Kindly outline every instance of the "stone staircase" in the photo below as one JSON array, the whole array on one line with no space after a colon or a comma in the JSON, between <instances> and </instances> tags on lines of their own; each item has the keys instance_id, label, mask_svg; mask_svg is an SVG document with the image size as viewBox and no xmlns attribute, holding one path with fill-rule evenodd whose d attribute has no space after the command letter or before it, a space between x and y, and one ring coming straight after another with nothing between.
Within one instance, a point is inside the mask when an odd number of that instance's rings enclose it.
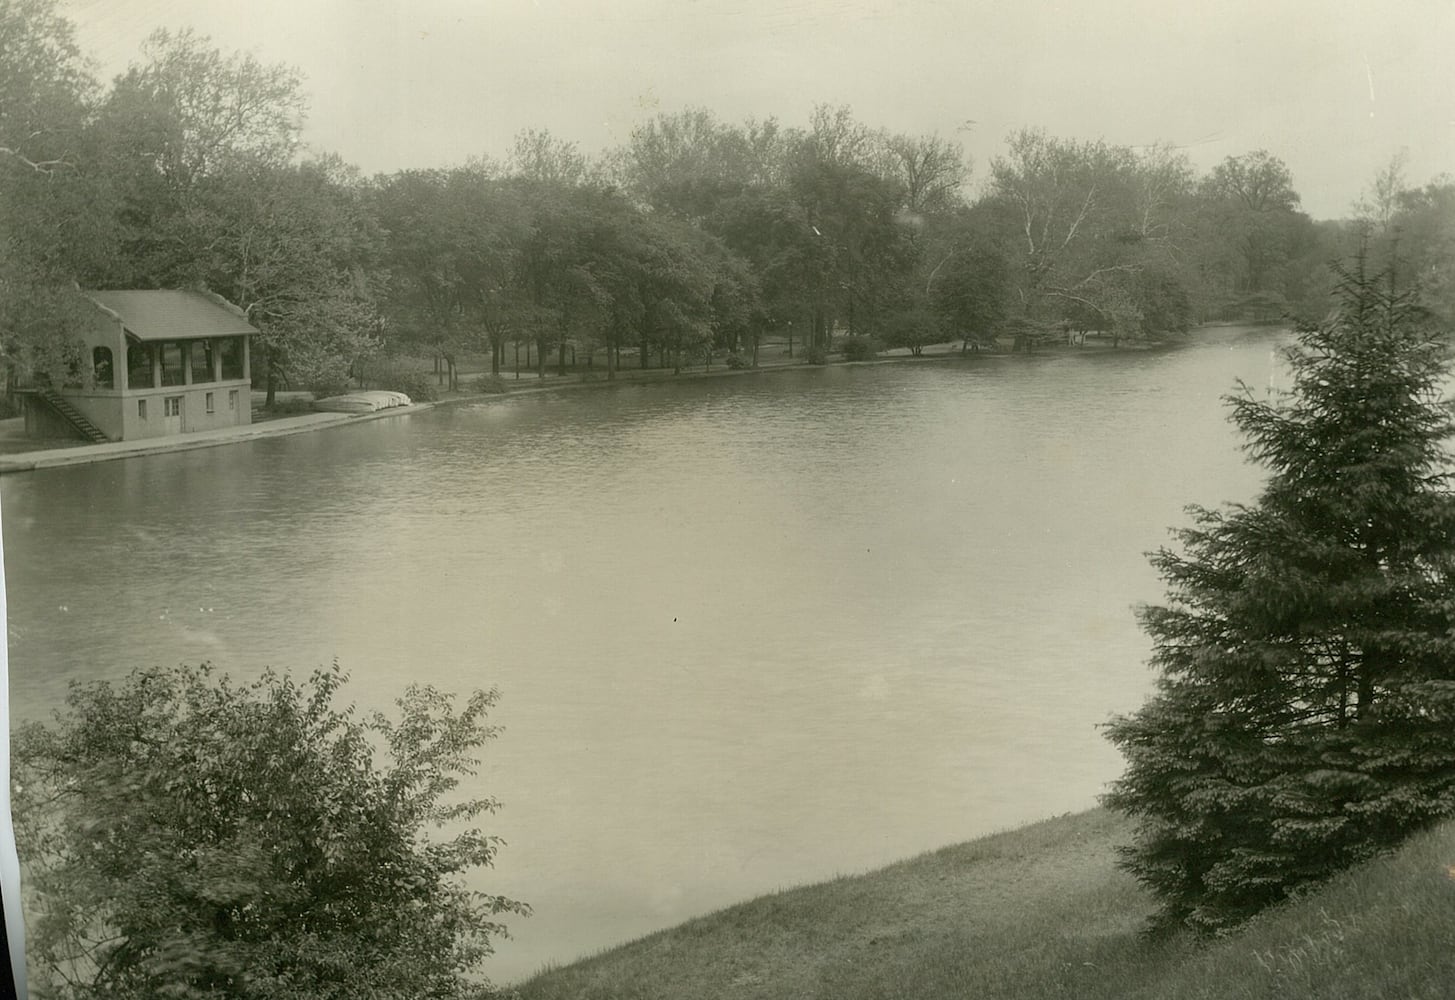
<instances>
[{"instance_id":1,"label":"stone staircase","mask_svg":"<svg viewBox=\"0 0 1455 1000\"><path fill-rule=\"evenodd\" d=\"M92 443L107 443L110 439L83 414L79 411L65 398L53 390L45 388L34 389L34 395L45 402L74 428L79 435Z\"/></svg>"}]
</instances>

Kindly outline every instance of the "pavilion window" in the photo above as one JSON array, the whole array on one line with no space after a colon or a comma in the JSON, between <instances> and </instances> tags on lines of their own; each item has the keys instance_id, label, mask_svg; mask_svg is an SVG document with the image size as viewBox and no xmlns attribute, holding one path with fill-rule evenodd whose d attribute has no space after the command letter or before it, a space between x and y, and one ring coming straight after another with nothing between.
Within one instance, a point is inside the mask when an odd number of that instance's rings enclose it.
<instances>
[{"instance_id":1,"label":"pavilion window","mask_svg":"<svg viewBox=\"0 0 1455 1000\"><path fill-rule=\"evenodd\" d=\"M142 343L130 343L127 348L127 388L132 389L146 389L153 388L153 358L150 346Z\"/></svg>"},{"instance_id":2,"label":"pavilion window","mask_svg":"<svg viewBox=\"0 0 1455 1000\"><path fill-rule=\"evenodd\" d=\"M85 381L83 369L84 359L84 345L78 342L66 344L62 349L62 359L64 367L63 387L78 389L84 388Z\"/></svg>"},{"instance_id":3,"label":"pavilion window","mask_svg":"<svg viewBox=\"0 0 1455 1000\"><path fill-rule=\"evenodd\" d=\"M236 380L244 378L244 346L242 337L229 337L221 340L220 345L222 372L222 380Z\"/></svg>"},{"instance_id":4,"label":"pavilion window","mask_svg":"<svg viewBox=\"0 0 1455 1000\"><path fill-rule=\"evenodd\" d=\"M98 346L93 349L93 364L92 369L93 383L96 388L109 389L114 388L113 363L113 355L111 349L105 346Z\"/></svg>"},{"instance_id":5,"label":"pavilion window","mask_svg":"<svg viewBox=\"0 0 1455 1000\"><path fill-rule=\"evenodd\" d=\"M214 355L212 340L196 340L189 343L191 375L192 384L215 382Z\"/></svg>"},{"instance_id":6,"label":"pavilion window","mask_svg":"<svg viewBox=\"0 0 1455 1000\"><path fill-rule=\"evenodd\" d=\"M162 386L169 386L182 385L186 383L186 376L182 346L181 342L165 342L160 345L162 366Z\"/></svg>"}]
</instances>

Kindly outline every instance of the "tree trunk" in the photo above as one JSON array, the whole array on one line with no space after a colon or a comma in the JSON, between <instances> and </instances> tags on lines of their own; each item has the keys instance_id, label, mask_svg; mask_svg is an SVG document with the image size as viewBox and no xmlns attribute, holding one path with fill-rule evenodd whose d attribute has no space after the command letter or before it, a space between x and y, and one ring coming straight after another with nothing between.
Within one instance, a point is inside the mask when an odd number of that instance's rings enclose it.
<instances>
[{"instance_id":1,"label":"tree trunk","mask_svg":"<svg viewBox=\"0 0 1455 1000\"><path fill-rule=\"evenodd\" d=\"M607 377L608 381L615 380L618 361L616 356L617 352L615 345L608 344L606 353L607 355Z\"/></svg>"},{"instance_id":2,"label":"tree trunk","mask_svg":"<svg viewBox=\"0 0 1455 1000\"><path fill-rule=\"evenodd\" d=\"M1358 673L1356 719L1365 719L1372 708L1374 697L1374 686L1366 655L1366 662L1362 664Z\"/></svg>"}]
</instances>

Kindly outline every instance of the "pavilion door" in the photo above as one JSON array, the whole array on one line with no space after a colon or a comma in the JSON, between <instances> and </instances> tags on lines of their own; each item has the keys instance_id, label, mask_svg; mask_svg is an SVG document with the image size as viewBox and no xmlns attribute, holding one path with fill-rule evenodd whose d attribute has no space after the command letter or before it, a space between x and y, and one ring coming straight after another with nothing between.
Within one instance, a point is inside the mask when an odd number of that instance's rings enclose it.
<instances>
[{"instance_id":1,"label":"pavilion door","mask_svg":"<svg viewBox=\"0 0 1455 1000\"><path fill-rule=\"evenodd\" d=\"M164 396L164 419L163 426L166 434L182 433L182 416L184 401L184 396Z\"/></svg>"}]
</instances>

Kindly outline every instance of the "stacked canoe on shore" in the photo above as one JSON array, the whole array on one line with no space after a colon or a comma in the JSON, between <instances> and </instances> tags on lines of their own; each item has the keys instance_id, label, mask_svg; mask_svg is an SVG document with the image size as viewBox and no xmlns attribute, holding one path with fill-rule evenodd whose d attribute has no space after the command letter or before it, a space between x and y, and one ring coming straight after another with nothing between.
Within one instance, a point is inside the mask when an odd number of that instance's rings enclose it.
<instances>
[{"instance_id":1,"label":"stacked canoe on shore","mask_svg":"<svg viewBox=\"0 0 1455 1000\"><path fill-rule=\"evenodd\" d=\"M313 401L314 410L326 412L357 413L368 413L391 408L411 405L411 398L402 392L382 390L364 390Z\"/></svg>"}]
</instances>

